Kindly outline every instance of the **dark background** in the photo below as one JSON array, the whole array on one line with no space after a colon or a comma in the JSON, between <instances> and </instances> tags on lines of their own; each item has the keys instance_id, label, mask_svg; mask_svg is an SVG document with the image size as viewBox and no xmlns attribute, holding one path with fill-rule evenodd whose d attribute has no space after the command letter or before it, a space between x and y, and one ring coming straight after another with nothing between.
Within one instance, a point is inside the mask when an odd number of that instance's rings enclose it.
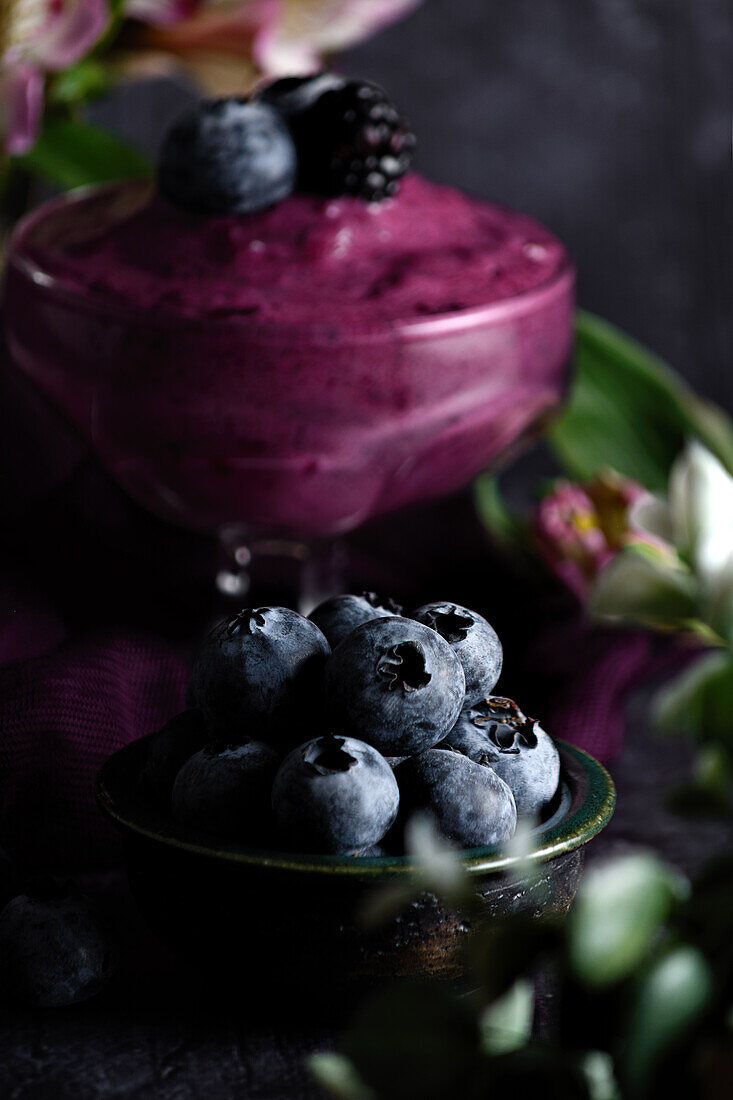
<instances>
[{"instance_id":1,"label":"dark background","mask_svg":"<svg viewBox=\"0 0 733 1100\"><path fill-rule=\"evenodd\" d=\"M382 82L411 117L420 141L419 169L429 176L533 212L567 242L579 265L579 304L608 318L666 358L701 391L733 410L733 248L733 200L731 164L731 108L733 104L733 3L729 0L427 0L416 13L340 59L346 72ZM95 116L154 151L162 128L186 100L185 90L159 82L120 92L113 102L97 106Z\"/></svg>"}]
</instances>

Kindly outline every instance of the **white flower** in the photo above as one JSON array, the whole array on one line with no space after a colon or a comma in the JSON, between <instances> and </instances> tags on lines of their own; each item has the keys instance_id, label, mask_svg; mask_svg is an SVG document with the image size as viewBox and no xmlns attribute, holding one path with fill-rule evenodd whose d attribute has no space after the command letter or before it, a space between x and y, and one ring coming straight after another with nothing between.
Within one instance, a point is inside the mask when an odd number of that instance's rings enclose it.
<instances>
[{"instance_id":1,"label":"white flower","mask_svg":"<svg viewBox=\"0 0 733 1100\"><path fill-rule=\"evenodd\" d=\"M703 636L713 633L733 644L733 478L717 458L698 442L691 442L675 462L670 473L668 500L646 496L631 504L630 523L651 536L676 546L681 558L677 563L654 560L651 556L626 552L618 556L599 575L591 601L591 610L600 616L634 621L642 624L681 630L694 629Z\"/></svg>"}]
</instances>

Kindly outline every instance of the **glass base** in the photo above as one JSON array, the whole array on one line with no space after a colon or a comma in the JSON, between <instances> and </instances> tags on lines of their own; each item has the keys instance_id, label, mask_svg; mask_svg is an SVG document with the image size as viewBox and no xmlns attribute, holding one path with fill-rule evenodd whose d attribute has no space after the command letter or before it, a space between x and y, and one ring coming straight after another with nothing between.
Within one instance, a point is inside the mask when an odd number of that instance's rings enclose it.
<instances>
[{"instance_id":1,"label":"glass base","mask_svg":"<svg viewBox=\"0 0 733 1100\"><path fill-rule=\"evenodd\" d=\"M347 557L345 544L338 540L311 541L277 537L255 532L245 525L228 525L219 532L221 558L216 577L216 588L225 611L245 606L287 606L306 615L322 601L345 590Z\"/></svg>"}]
</instances>

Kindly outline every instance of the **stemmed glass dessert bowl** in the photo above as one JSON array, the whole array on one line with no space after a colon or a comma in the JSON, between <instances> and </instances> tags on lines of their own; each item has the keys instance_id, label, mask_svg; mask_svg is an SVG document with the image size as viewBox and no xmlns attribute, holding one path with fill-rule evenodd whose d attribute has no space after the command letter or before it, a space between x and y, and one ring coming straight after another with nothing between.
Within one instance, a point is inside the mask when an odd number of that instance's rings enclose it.
<instances>
[{"instance_id":1,"label":"stemmed glass dessert bowl","mask_svg":"<svg viewBox=\"0 0 733 1100\"><path fill-rule=\"evenodd\" d=\"M247 563L248 547L270 541L305 553L384 512L452 491L487 466L495 465L548 420L563 398L572 344L574 273L563 245L537 222L520 214L408 174L398 194L374 203L352 194L316 195L294 191L278 203L253 210L204 211L181 208L147 182L122 183L76 192L43 205L18 226L10 247L5 290L5 329L12 360L81 433L119 484L152 512L192 529L222 533L240 563Z\"/></svg>"}]
</instances>

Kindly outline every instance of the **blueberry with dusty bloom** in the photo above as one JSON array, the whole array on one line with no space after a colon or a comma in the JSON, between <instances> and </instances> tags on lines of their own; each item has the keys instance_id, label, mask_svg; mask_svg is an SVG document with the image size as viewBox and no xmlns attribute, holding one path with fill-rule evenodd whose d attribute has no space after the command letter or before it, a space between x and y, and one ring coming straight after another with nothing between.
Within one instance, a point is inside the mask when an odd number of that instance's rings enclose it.
<instances>
[{"instance_id":1,"label":"blueberry with dusty bloom","mask_svg":"<svg viewBox=\"0 0 733 1100\"><path fill-rule=\"evenodd\" d=\"M193 702L204 714L211 736L220 744L234 744L240 736L244 742L254 734L259 738L277 736L289 724L296 723L313 711L318 701L324 666L330 650L327 640L315 624L292 610L279 607L244 608L214 628L204 641L194 663L190 694Z\"/></svg>"},{"instance_id":2,"label":"blueberry with dusty bloom","mask_svg":"<svg viewBox=\"0 0 733 1100\"><path fill-rule=\"evenodd\" d=\"M438 743L454 725L465 699L465 678L461 662L449 644L434 630L414 620L393 616L372 620L357 628L335 649L326 666L326 700L335 728L368 742L388 757L405 756L425 750Z\"/></svg>"},{"instance_id":3,"label":"blueberry with dusty bloom","mask_svg":"<svg viewBox=\"0 0 733 1100\"><path fill-rule=\"evenodd\" d=\"M516 827L517 811L512 793L507 784L492 770L475 763L469 757L438 747L416 755L403 762L395 771L400 791L401 809L400 818L403 823L418 812L427 812L432 816L439 831L445 838L464 848L491 846L506 842L513 836Z\"/></svg>"},{"instance_id":4,"label":"blueberry with dusty bloom","mask_svg":"<svg viewBox=\"0 0 733 1100\"><path fill-rule=\"evenodd\" d=\"M182 766L173 785L172 806L174 816L182 823L223 837L250 839L261 836L269 824L269 808L271 788L280 760L279 754L268 744L253 740L226 747L208 746L196 753Z\"/></svg>"},{"instance_id":5,"label":"blueberry with dusty bloom","mask_svg":"<svg viewBox=\"0 0 733 1100\"><path fill-rule=\"evenodd\" d=\"M498 680L502 669L503 652L500 640L490 623L481 615L457 604L446 602L433 602L418 608L412 617L437 631L448 643L461 661L466 679L466 701L464 705L472 703L490 694Z\"/></svg>"},{"instance_id":6,"label":"blueberry with dusty bloom","mask_svg":"<svg viewBox=\"0 0 733 1100\"><path fill-rule=\"evenodd\" d=\"M399 807L399 790L392 770L380 754L371 746L353 738L326 735L298 747L286 757L277 774L272 790L272 806L279 833L288 846L297 850L337 854L355 854L378 844L394 822Z\"/></svg>"},{"instance_id":7,"label":"blueberry with dusty bloom","mask_svg":"<svg viewBox=\"0 0 733 1100\"><path fill-rule=\"evenodd\" d=\"M478 763L489 767L509 785L514 796L519 816L537 818L554 796L558 788L560 773L560 762L557 748L552 739L538 724L536 720L527 718L512 700L494 696L484 699L463 711L445 743Z\"/></svg>"},{"instance_id":8,"label":"blueberry with dusty bloom","mask_svg":"<svg viewBox=\"0 0 733 1100\"><path fill-rule=\"evenodd\" d=\"M402 608L389 597L383 597L372 591L366 591L359 594L345 594L333 597L323 602L311 612L309 618L321 629L333 650L349 633L364 623L377 618L388 617L402 614Z\"/></svg>"}]
</instances>

